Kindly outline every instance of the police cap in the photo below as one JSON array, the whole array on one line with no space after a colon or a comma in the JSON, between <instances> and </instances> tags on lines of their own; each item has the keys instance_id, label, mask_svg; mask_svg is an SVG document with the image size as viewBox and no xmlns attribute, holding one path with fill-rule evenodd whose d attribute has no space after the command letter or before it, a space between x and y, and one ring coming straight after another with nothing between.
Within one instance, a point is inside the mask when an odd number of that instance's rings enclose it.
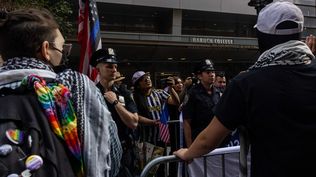
<instances>
[{"instance_id":1,"label":"police cap","mask_svg":"<svg viewBox=\"0 0 316 177\"><path fill-rule=\"evenodd\" d=\"M92 54L90 62L93 67L94 67L99 63L110 63L117 64L118 62L114 49L110 48L103 48L105 49L100 49L96 51Z\"/></svg>"},{"instance_id":2,"label":"police cap","mask_svg":"<svg viewBox=\"0 0 316 177\"><path fill-rule=\"evenodd\" d=\"M195 69L195 73L197 74L205 71L215 71L213 64L213 62L209 59L205 59L200 62L198 64Z\"/></svg>"}]
</instances>

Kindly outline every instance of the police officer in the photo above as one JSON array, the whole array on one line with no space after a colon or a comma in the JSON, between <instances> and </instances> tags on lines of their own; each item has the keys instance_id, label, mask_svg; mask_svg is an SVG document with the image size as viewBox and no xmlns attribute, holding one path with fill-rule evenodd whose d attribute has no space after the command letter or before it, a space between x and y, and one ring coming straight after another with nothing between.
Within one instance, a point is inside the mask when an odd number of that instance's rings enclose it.
<instances>
[{"instance_id":1,"label":"police officer","mask_svg":"<svg viewBox=\"0 0 316 177\"><path fill-rule=\"evenodd\" d=\"M214 108L218 101L220 97L219 90L214 87L213 84L215 80L215 70L212 61L209 59L204 59L197 65L195 69L195 73L199 81L196 85L192 87L188 93L188 100L183 110L184 118L184 130L186 145L189 147L198 134L208 125L212 118L214 113L213 112Z\"/></svg>"},{"instance_id":2,"label":"police officer","mask_svg":"<svg viewBox=\"0 0 316 177\"><path fill-rule=\"evenodd\" d=\"M195 69L195 74L198 80L198 82L189 90L187 94L188 100L183 109L184 129L184 134L185 140L187 147L190 147L193 141L197 136L209 123L214 115L215 104L216 105L220 98L220 93L218 89L213 85L215 80L215 70L212 61L209 59L204 59L198 63ZM203 164L202 159L195 159L189 166L189 176L203 176Z\"/></svg>"},{"instance_id":3,"label":"police officer","mask_svg":"<svg viewBox=\"0 0 316 177\"><path fill-rule=\"evenodd\" d=\"M118 61L114 51L112 48L106 48L104 49L99 49L98 51L94 52L91 58L91 65L97 68L98 73L100 77L100 80L97 84L97 86L104 95L105 100L108 107L116 124L118 129L118 133L121 143L123 150L122 164L121 165L122 167L119 174L119 177L128 176L129 171L124 167L132 165L131 159L133 159L132 147L133 143L132 135L133 129L136 129L138 122L138 118L137 109L136 105L131 96L131 93L126 89L122 89L114 84L117 74Z\"/></svg>"}]
</instances>

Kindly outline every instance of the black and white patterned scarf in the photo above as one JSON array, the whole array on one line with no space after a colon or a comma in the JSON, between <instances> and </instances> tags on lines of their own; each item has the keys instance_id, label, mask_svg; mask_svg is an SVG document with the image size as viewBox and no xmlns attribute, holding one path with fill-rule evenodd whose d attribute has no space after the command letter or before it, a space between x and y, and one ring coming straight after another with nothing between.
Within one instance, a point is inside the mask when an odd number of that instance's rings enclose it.
<instances>
[{"instance_id":1,"label":"black and white patterned scarf","mask_svg":"<svg viewBox=\"0 0 316 177\"><path fill-rule=\"evenodd\" d=\"M308 46L304 43L300 41L294 40L292 40L285 43L276 46L266 51L262 54L260 56L254 65L250 66L248 70L253 70L259 68L270 66L283 65L292 65L309 64L315 57L312 53Z\"/></svg>"},{"instance_id":2,"label":"black and white patterned scarf","mask_svg":"<svg viewBox=\"0 0 316 177\"><path fill-rule=\"evenodd\" d=\"M24 77L30 74L35 74L41 77L54 79L58 82L68 87L71 93L71 97L78 120L78 134L84 150L83 154L85 169L85 177L113 176L118 173L119 165L122 151L117 133L116 125L111 116L104 101L102 94L98 90L94 83L86 76L80 73L71 70L67 70L58 74L54 73L52 68L43 62L34 58L28 58L24 57L20 58L16 58L8 59L0 69L0 87L4 85L9 86L16 85ZM110 148L115 149L114 154L110 149Z\"/></svg>"},{"instance_id":3,"label":"black and white patterned scarf","mask_svg":"<svg viewBox=\"0 0 316 177\"><path fill-rule=\"evenodd\" d=\"M34 58L29 58L25 57L19 58L20 57L17 57L9 59L8 60L4 62L2 67L0 68L0 72L3 71L21 69L39 69L51 71L53 72L53 70L50 66L46 64L42 61L38 60Z\"/></svg>"}]
</instances>

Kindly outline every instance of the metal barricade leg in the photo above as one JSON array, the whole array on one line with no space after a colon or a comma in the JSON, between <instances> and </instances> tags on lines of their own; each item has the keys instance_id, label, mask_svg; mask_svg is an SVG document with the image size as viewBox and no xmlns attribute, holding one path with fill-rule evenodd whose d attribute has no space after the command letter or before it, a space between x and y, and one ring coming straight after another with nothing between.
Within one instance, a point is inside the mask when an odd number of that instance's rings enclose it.
<instances>
[{"instance_id":1,"label":"metal barricade leg","mask_svg":"<svg viewBox=\"0 0 316 177\"><path fill-rule=\"evenodd\" d=\"M206 158L208 157L203 157L203 161L204 173L204 177L207 177L207 159Z\"/></svg>"},{"instance_id":2,"label":"metal barricade leg","mask_svg":"<svg viewBox=\"0 0 316 177\"><path fill-rule=\"evenodd\" d=\"M222 176L225 177L226 176L225 173L225 155L224 154L220 156L223 158L221 158L222 164Z\"/></svg>"},{"instance_id":3,"label":"metal barricade leg","mask_svg":"<svg viewBox=\"0 0 316 177\"><path fill-rule=\"evenodd\" d=\"M240 133L240 157L239 161L240 161L239 165L240 169L240 177L247 177L248 172L247 161L247 157L249 149L249 146L248 135L247 131L245 127L240 127L238 129Z\"/></svg>"}]
</instances>

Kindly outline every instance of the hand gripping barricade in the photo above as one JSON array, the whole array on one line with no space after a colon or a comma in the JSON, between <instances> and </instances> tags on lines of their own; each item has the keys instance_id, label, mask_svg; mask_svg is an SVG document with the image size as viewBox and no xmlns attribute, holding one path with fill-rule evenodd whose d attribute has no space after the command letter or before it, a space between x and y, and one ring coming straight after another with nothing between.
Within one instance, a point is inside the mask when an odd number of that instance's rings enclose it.
<instances>
[{"instance_id":1,"label":"hand gripping barricade","mask_svg":"<svg viewBox=\"0 0 316 177\"><path fill-rule=\"evenodd\" d=\"M66 143L51 130L51 125L43 110L42 106L39 102L34 90L30 90L23 87L19 87L16 89L4 88L0 89L0 177L15 176L51 177L73 177L78 176L74 170L74 165L80 165L80 163L73 155L67 147Z\"/></svg>"},{"instance_id":2,"label":"hand gripping barricade","mask_svg":"<svg viewBox=\"0 0 316 177\"><path fill-rule=\"evenodd\" d=\"M239 153L239 174L237 174L237 176L242 177L247 177L248 173L250 175L248 167L250 165L249 160L249 156L247 156L248 154L249 148L247 133L245 129L246 128L241 127L240 129L239 127L240 137L240 146L235 146L222 148L218 148L214 150L209 153L202 156L204 160L204 177L207 177L207 169L206 158L211 158L218 155L222 156L222 169L221 167L222 172L222 176L225 177L226 175L225 170L225 164L224 157L225 159L225 154L238 153ZM173 162L173 163L177 162L181 162L181 159L178 158L174 155L168 155L170 156L165 156L156 158L149 162L144 168L140 176L141 177L146 177L148 176L151 169L160 164L165 163ZM184 175L187 176L187 174Z\"/></svg>"}]
</instances>

